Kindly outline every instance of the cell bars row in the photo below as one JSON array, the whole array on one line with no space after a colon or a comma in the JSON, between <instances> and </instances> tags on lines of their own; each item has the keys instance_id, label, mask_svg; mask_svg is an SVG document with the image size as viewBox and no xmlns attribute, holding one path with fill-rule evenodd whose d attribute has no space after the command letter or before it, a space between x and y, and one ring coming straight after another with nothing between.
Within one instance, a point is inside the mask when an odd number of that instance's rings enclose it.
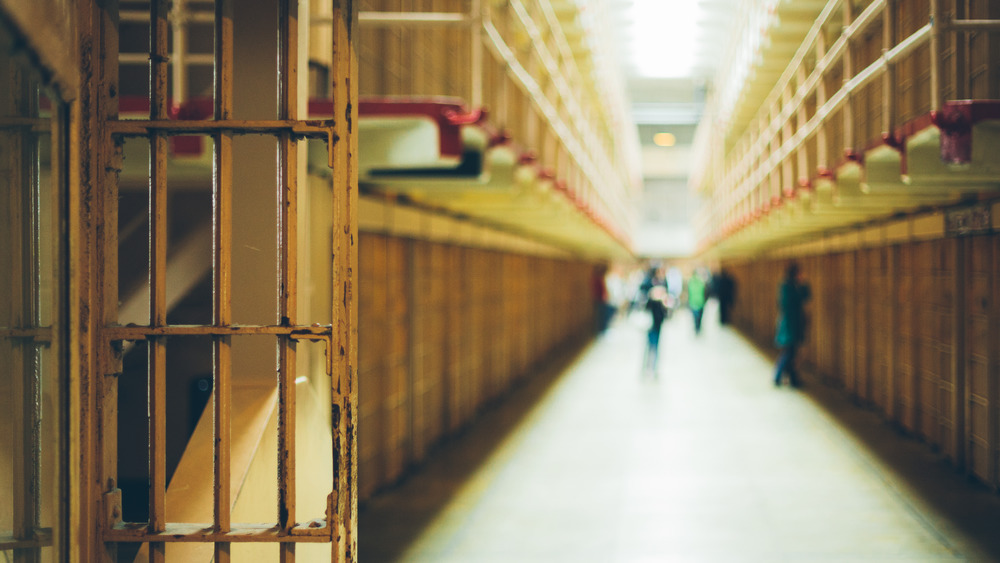
<instances>
[{"instance_id":1,"label":"cell bars row","mask_svg":"<svg viewBox=\"0 0 1000 563\"><path fill-rule=\"evenodd\" d=\"M168 119L168 0L152 0L150 7L150 111L148 120L107 120L111 146L126 137L148 138L150 145L149 192L149 279L150 283L149 326L105 327L105 340L110 344L123 341L146 340L148 348L149 523L123 523L118 509L104 530L105 542L148 542L151 562L164 559L166 542L215 542L215 561L228 560L230 542L280 542L283 561L293 554L295 541L330 542L337 538L336 510L328 509L325 521L296 525L295 483L295 342L302 339L326 342L328 358L333 356L332 326L297 327L296 302L298 168L296 144L302 138L324 138L329 144L332 164L336 137L334 120L301 122L297 106L298 1L280 0L278 50L279 115L277 120L231 120L233 105L233 0L216 0L214 32L214 119L202 121ZM166 337L192 334L213 336L213 415L214 423L213 522L209 525L165 522L166 459ZM213 324L201 326L168 326L167 321L166 279L167 263L167 168L169 136L184 134L209 134L214 141L213 198ZM232 526L231 507L232 359L231 336L256 334L278 335L278 500L274 524ZM278 319L277 325L232 325L232 249L233 135L272 135L278 142ZM338 483L331 483L330 504L337 495ZM332 359L327 367L333 376Z\"/></svg>"},{"instance_id":2,"label":"cell bars row","mask_svg":"<svg viewBox=\"0 0 1000 563\"><path fill-rule=\"evenodd\" d=\"M42 441L52 438L48 430L58 425L59 412L42 417L43 394L60 391L57 380L60 366L56 331L62 328L60 295L52 289L58 276L56 265L61 263L54 225L59 225L58 192L51 186L58 185L63 170L53 168L48 186L42 181L40 167L45 167L42 146L60 137L58 128L48 117L40 117L38 88L26 72L5 67L10 90L0 102L0 149L7 178L0 185L0 197L4 208L0 215L0 264L5 270L0 308L0 356L6 363L7 376L0 379L9 394L8 411L1 419L10 425L11 449L9 506L0 507L12 527L0 532L0 552L11 551L14 557L37 557L42 548L54 545L52 520L43 521L43 505L52 497L43 485L43 474L61 471L61 462L43 468Z\"/></svg>"}]
</instances>

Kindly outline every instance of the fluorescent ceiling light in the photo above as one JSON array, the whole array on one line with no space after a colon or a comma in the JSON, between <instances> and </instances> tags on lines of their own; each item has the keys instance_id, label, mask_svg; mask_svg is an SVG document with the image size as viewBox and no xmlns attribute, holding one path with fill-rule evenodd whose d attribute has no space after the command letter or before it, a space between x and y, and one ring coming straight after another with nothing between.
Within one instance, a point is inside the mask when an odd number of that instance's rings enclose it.
<instances>
[{"instance_id":1,"label":"fluorescent ceiling light","mask_svg":"<svg viewBox=\"0 0 1000 563\"><path fill-rule=\"evenodd\" d=\"M631 48L634 62L639 73L648 77L682 77L691 75L696 58L696 42L700 35L698 23L704 19L704 11L700 0L634 0L629 10L631 33Z\"/></svg>"}]
</instances>

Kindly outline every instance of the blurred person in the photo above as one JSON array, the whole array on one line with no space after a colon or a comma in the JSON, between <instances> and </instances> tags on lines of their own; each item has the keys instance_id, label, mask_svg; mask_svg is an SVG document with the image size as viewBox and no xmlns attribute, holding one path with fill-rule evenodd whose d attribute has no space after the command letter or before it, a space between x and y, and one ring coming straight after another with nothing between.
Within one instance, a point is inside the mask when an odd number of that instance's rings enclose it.
<instances>
[{"instance_id":1,"label":"blurred person","mask_svg":"<svg viewBox=\"0 0 1000 563\"><path fill-rule=\"evenodd\" d=\"M646 274L642 268L636 267L630 272L626 282L626 294L628 301L628 313L635 311L645 302L645 292L641 289L645 280Z\"/></svg>"},{"instance_id":2,"label":"blurred person","mask_svg":"<svg viewBox=\"0 0 1000 563\"><path fill-rule=\"evenodd\" d=\"M727 270L723 268L713 279L713 292L719 304L719 323L726 326L730 321L730 313L735 297L735 282Z\"/></svg>"},{"instance_id":3,"label":"blurred person","mask_svg":"<svg viewBox=\"0 0 1000 563\"><path fill-rule=\"evenodd\" d=\"M657 374L658 350L662 326L668 315L668 307L669 295L665 287L661 285L655 285L650 290L646 304L646 309L650 312L652 321L647 334L648 338L644 358L644 371L651 373L655 378Z\"/></svg>"},{"instance_id":4,"label":"blurred person","mask_svg":"<svg viewBox=\"0 0 1000 563\"><path fill-rule=\"evenodd\" d=\"M787 266L785 278L779 288L778 297L779 312L775 338L775 344L782 351L777 362L774 379L774 386L781 386L783 374L787 373L789 385L793 387L798 387L800 382L795 365L795 359L798 348L804 339L805 331L805 317L804 306L810 297L810 288L802 281L798 264L792 262Z\"/></svg>"},{"instance_id":5,"label":"blurred person","mask_svg":"<svg viewBox=\"0 0 1000 563\"><path fill-rule=\"evenodd\" d=\"M676 267L672 267L665 273L665 281L668 292L673 296L675 300L679 300L684 288L684 282L683 275L680 269Z\"/></svg>"},{"instance_id":6,"label":"blurred person","mask_svg":"<svg viewBox=\"0 0 1000 563\"><path fill-rule=\"evenodd\" d=\"M700 334L703 314L706 301L706 281L700 271L697 268L692 274L687 284L687 302L693 316L695 335Z\"/></svg>"},{"instance_id":7,"label":"blurred person","mask_svg":"<svg viewBox=\"0 0 1000 563\"><path fill-rule=\"evenodd\" d=\"M608 306L607 313L609 320L607 324L611 323L623 308L626 302L626 283L622 276L620 267L616 266L609 270L605 277L605 285L607 293L607 302Z\"/></svg>"},{"instance_id":8,"label":"blurred person","mask_svg":"<svg viewBox=\"0 0 1000 563\"><path fill-rule=\"evenodd\" d=\"M606 277L607 268L603 266L595 268L592 278L592 296L597 333L602 335L606 330L611 317L609 314L610 307L608 291L606 283Z\"/></svg>"}]
</instances>

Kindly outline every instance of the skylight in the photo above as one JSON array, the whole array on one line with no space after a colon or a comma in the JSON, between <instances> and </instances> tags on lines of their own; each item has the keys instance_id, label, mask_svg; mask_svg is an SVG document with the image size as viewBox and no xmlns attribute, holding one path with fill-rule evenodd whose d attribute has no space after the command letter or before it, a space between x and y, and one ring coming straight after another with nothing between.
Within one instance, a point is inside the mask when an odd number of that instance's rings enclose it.
<instances>
[{"instance_id":1,"label":"skylight","mask_svg":"<svg viewBox=\"0 0 1000 563\"><path fill-rule=\"evenodd\" d=\"M653 78L671 78L691 76L697 55L697 41L701 32L698 23L704 19L702 0L633 0L629 10L632 59L639 74Z\"/></svg>"}]
</instances>

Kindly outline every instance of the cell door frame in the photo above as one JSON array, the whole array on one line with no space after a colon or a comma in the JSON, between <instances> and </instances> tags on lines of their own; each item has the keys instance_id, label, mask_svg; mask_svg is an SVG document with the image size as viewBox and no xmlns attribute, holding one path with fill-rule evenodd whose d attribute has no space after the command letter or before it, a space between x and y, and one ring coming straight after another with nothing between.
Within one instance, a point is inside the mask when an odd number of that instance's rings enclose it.
<instances>
[{"instance_id":1,"label":"cell door frame","mask_svg":"<svg viewBox=\"0 0 1000 563\"><path fill-rule=\"evenodd\" d=\"M352 0L331 0L334 43L332 61L334 120L310 120L299 112L297 86L300 10L296 0L278 0L278 119L242 120L233 119L233 44L234 0L216 0L214 23L214 118L206 120L171 119L167 110L168 0L150 1L150 111L148 119L118 119L118 2L80 2L76 7L81 25L82 94L75 104L73 164L82 170L69 207L82 219L74 223L72 299L74 303L73 363L78 365L79 394L71 408L80 415L81 439L72 455L81 462L73 472L79 495L70 500L79 532L75 540L80 560L114 560L116 545L124 542L149 544L150 561L164 561L167 543L175 541L212 543L215 561L229 561L232 542L265 542L279 545L281 562L294 561L296 544L307 542L331 543L331 561L354 561L357 557L357 439L356 432L357 310L356 306L357 238L357 58L355 50L358 7ZM166 172L169 138L186 134L213 138L213 320L203 325L172 325L166 321ZM169 523L165 511L166 372L165 340L177 336L200 336L213 340L213 421L212 522L205 524ZM260 525L233 524L230 490L232 336L269 335L278 343L278 494L274 521ZM278 233L278 318L273 324L239 325L232 319L233 136L262 135L276 140L279 160L276 188ZM297 207L308 178L298 176L299 144L312 137L327 140L333 177L333 322L327 326L297 324ZM296 343L305 340L325 343L330 378L333 473L325 518L302 523L296 518L295 375ZM118 326L117 199L125 138L141 138L149 140L149 324ZM117 374L121 373L124 342L145 341L149 352L149 521L123 522L122 495L117 483Z\"/></svg>"}]
</instances>

